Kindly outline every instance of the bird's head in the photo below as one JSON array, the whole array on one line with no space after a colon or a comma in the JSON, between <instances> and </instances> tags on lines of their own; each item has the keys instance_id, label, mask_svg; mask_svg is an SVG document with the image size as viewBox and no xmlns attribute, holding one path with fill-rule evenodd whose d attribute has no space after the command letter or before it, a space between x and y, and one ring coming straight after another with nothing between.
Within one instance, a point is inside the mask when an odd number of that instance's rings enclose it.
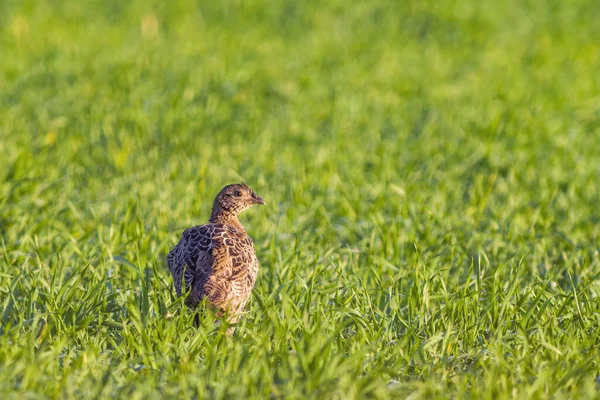
<instances>
[{"instance_id":1,"label":"bird's head","mask_svg":"<svg viewBox=\"0 0 600 400\"><path fill-rule=\"evenodd\" d=\"M256 204L260 204L264 205L265 201L259 196L248 186L244 183L239 184L233 184L226 186L220 191L215 200L213 207L213 213L219 209L229 214L236 215Z\"/></svg>"}]
</instances>

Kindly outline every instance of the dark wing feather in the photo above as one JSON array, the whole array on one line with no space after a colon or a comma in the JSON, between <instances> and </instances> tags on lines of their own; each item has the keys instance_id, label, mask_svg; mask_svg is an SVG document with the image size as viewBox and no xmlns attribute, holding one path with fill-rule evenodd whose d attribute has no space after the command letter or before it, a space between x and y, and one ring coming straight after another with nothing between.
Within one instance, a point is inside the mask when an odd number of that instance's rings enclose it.
<instances>
[{"instance_id":1,"label":"dark wing feather","mask_svg":"<svg viewBox=\"0 0 600 400\"><path fill-rule=\"evenodd\" d=\"M170 251L167 257L167 263L173 277L175 288L178 296L181 296L183 291L188 291L192 287L193 289L190 295L196 305L199 300L198 295L194 289L199 285L202 286L207 280L210 275L213 261L211 252L213 247L212 238L213 229L208 225L203 225L190 228L184 231L180 240L176 246ZM182 277L186 289L182 291Z\"/></svg>"}]
</instances>

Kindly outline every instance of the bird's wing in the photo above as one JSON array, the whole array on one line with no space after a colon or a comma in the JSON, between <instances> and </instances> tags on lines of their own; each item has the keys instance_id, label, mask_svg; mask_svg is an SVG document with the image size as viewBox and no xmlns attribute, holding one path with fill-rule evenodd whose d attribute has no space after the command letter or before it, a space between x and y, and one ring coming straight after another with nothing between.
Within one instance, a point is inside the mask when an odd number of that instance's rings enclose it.
<instances>
[{"instance_id":1,"label":"bird's wing","mask_svg":"<svg viewBox=\"0 0 600 400\"><path fill-rule=\"evenodd\" d=\"M194 288L203 286L210 276L213 262L212 252L213 244L212 238L214 230L210 225L202 225L190 228L184 231L180 240L176 246L170 251L167 257L167 263L172 274L177 295L181 297L182 291L182 277L185 285L185 291L189 290L190 286ZM192 292L193 297L198 297L198 294ZM201 299L196 299L196 303Z\"/></svg>"},{"instance_id":2,"label":"bird's wing","mask_svg":"<svg viewBox=\"0 0 600 400\"><path fill-rule=\"evenodd\" d=\"M222 225L214 231L212 238L212 254L213 260L211 273L203 289L203 295L214 305L222 309L230 308L235 312L241 311L247 300L254 285L258 269L258 262L254 250L252 241L246 233L238 231L231 227Z\"/></svg>"}]
</instances>

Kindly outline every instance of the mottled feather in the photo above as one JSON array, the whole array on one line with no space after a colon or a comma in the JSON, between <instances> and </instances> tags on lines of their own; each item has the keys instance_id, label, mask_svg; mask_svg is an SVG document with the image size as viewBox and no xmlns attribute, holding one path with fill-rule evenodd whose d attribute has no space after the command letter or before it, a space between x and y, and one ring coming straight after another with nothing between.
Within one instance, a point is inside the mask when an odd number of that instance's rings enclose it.
<instances>
[{"instance_id":1,"label":"mottled feather","mask_svg":"<svg viewBox=\"0 0 600 400\"><path fill-rule=\"evenodd\" d=\"M230 322L236 322L249 298L255 283L258 271L258 262L251 239L237 218L238 214L254 204L264 204L263 200L244 184L227 185L214 200L210 223L186 229L177 245L171 250L167 257L167 263L173 277L176 292L179 297L185 292L190 292L184 303L193 310L204 299L221 314L228 312Z\"/></svg>"}]
</instances>

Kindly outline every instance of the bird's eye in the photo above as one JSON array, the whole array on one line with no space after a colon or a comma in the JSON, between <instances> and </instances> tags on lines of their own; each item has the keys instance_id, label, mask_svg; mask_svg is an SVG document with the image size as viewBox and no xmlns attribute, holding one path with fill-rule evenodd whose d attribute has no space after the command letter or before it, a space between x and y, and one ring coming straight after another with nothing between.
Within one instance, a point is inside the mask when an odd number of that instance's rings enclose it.
<instances>
[{"instance_id":1,"label":"bird's eye","mask_svg":"<svg viewBox=\"0 0 600 400\"><path fill-rule=\"evenodd\" d=\"M239 197L243 196L242 195L241 191L237 190L234 192L234 196Z\"/></svg>"}]
</instances>

